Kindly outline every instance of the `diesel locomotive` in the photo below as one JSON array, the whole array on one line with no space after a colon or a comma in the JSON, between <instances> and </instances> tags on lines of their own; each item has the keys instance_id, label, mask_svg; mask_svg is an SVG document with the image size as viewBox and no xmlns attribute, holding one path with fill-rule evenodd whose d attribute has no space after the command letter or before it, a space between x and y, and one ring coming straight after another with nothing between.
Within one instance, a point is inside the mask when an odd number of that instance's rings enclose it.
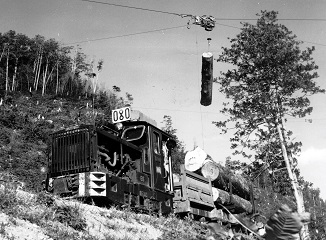
<instances>
[{"instance_id":1,"label":"diesel locomotive","mask_svg":"<svg viewBox=\"0 0 326 240\"><path fill-rule=\"evenodd\" d=\"M124 108L113 111L112 117L113 123L98 127L91 125L82 125L75 128L62 130L53 133L46 184L46 191L68 198L76 198L94 202L100 205L109 205L124 206L144 212L148 212L166 215L170 213L195 217L212 219L217 218L221 219L225 218L221 209L217 210L213 198L212 184L210 180L196 173L185 170L184 166L181 166L181 174L178 179L174 180L172 170L172 149L177 145L172 136L157 127L155 122L143 114L135 111L131 112L130 108Z\"/></svg>"}]
</instances>

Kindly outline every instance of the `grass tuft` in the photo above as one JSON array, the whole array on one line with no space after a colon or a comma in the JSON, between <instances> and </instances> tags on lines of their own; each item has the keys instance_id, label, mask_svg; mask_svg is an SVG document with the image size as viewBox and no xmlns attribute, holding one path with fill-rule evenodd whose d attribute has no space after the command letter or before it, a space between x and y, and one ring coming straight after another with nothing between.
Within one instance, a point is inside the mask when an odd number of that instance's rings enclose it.
<instances>
[{"instance_id":1,"label":"grass tuft","mask_svg":"<svg viewBox=\"0 0 326 240\"><path fill-rule=\"evenodd\" d=\"M72 206L64 205L60 206L58 205L53 207L54 213L55 211L54 220L55 220L61 223L65 223L72 228L78 231L82 231L86 229L87 223L86 225L86 220L81 216L80 209L76 206Z\"/></svg>"},{"instance_id":2,"label":"grass tuft","mask_svg":"<svg viewBox=\"0 0 326 240\"><path fill-rule=\"evenodd\" d=\"M54 196L51 194L43 191L39 193L36 196L36 203L47 206L48 207L52 207L54 205L55 201Z\"/></svg>"}]
</instances>

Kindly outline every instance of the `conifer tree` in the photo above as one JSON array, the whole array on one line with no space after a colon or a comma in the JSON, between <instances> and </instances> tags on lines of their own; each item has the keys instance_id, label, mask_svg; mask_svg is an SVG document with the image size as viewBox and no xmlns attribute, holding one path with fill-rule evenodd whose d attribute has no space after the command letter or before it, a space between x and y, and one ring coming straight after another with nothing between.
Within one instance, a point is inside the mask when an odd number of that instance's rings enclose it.
<instances>
[{"instance_id":1,"label":"conifer tree","mask_svg":"<svg viewBox=\"0 0 326 240\"><path fill-rule=\"evenodd\" d=\"M217 61L232 64L234 68L222 73L217 81L220 85L220 90L230 102L224 104L224 108L220 111L230 117L226 121L213 122L225 132L229 130L229 124L234 123L235 134L231 139L231 148L235 149L235 154L241 154L245 157L250 157L253 153L257 159L263 157L262 161L269 167L273 164L277 168L281 168L281 162L285 163L288 179L290 181L297 204L298 212L303 212L304 208L301 190L298 186L295 155L300 151L301 143L294 142L291 138L292 132L285 128L285 123L288 116L295 117L303 117L311 113L312 108L308 97L313 94L326 92L318 86L314 80L318 75L316 71L318 67L312 59L312 54L315 48L309 47L303 50L299 47L302 42L286 27L277 22L277 12L262 11L255 25L244 22L240 33L234 38L230 40L231 48L222 47L223 50ZM248 149L247 153L242 149Z\"/></svg>"}]
</instances>

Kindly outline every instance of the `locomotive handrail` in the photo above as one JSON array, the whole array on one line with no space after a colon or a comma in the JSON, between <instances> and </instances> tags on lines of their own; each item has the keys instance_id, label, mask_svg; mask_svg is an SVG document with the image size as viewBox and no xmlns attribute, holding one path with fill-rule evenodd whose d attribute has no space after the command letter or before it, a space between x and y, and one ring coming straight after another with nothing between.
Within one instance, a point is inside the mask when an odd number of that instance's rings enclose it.
<instances>
[{"instance_id":1,"label":"locomotive handrail","mask_svg":"<svg viewBox=\"0 0 326 240\"><path fill-rule=\"evenodd\" d=\"M115 154L113 160L112 164L110 161L111 160L109 156L108 155L108 154L98 151L98 154L105 157L105 158L104 162L105 161L112 167L116 166L117 160L117 158ZM108 150L101 146L98 146L99 149L103 151L109 152Z\"/></svg>"}]
</instances>

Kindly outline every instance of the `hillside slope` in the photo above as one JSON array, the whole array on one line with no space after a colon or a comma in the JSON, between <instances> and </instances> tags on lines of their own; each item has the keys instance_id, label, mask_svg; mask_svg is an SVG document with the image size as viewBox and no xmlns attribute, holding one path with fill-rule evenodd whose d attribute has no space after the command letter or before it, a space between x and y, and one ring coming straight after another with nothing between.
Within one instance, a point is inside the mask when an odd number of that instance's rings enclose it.
<instances>
[{"instance_id":1,"label":"hillside slope","mask_svg":"<svg viewBox=\"0 0 326 240\"><path fill-rule=\"evenodd\" d=\"M74 200L64 200L42 192L37 194L33 194L23 191L14 189L9 186L2 185L0 191L0 239L21 240L52 239L66 239L95 240L104 239L108 240L123 239L127 240L142 239L205 239L212 235L205 225L189 220L181 220L172 215L165 217L160 217L137 213L127 210L119 210L115 208L107 209L85 204ZM219 239L216 235L214 239Z\"/></svg>"}]
</instances>

